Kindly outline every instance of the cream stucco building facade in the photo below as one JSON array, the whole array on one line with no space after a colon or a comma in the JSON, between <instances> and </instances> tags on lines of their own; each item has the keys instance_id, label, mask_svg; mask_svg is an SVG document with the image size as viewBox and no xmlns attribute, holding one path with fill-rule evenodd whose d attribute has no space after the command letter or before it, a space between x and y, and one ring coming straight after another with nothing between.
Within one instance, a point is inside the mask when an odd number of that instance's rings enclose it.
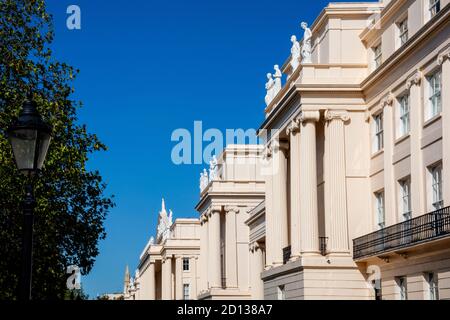
<instances>
[{"instance_id":1,"label":"cream stucco building facade","mask_svg":"<svg viewBox=\"0 0 450 320\"><path fill-rule=\"evenodd\" d=\"M291 54L267 85L265 119L258 132L264 143L260 145L230 145L218 158L210 181L202 181L200 199L196 206L200 219L189 221L195 232L185 239L176 240L180 250L170 249L163 243L146 250L158 261L188 256L196 261L196 273L188 276L195 281L194 299L450 299L450 0L387 0L379 2L330 3L309 28L304 23L305 37L298 45L294 37ZM173 291L161 295L156 288L151 295L138 290L142 298L179 298L180 278L176 262L167 267L165 282ZM144 287L147 263L141 256L138 286ZM151 279L158 284L160 263L156 263ZM280 87L282 73L288 78Z\"/></svg>"}]
</instances>

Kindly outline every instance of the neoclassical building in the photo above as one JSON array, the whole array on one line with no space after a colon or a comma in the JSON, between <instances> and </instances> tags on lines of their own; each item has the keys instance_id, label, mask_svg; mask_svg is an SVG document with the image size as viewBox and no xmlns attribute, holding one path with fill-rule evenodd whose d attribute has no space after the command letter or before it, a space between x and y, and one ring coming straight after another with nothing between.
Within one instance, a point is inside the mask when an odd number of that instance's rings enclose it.
<instances>
[{"instance_id":1,"label":"neoclassical building","mask_svg":"<svg viewBox=\"0 0 450 320\"><path fill-rule=\"evenodd\" d=\"M200 181L199 220L177 220L170 228L163 218L155 246L152 241L143 252L135 280L126 277L125 297L140 299L366 299L450 299L450 0L386 0L378 2L329 3L311 26L301 23L302 36L291 36L292 49L284 64L274 66L275 73L267 75L265 117L258 134L264 142L260 145L231 145L217 158L211 160L210 170L202 172ZM196 264L192 272L179 272L186 258ZM189 296L182 294L184 286L189 284Z\"/></svg>"},{"instance_id":2,"label":"neoclassical building","mask_svg":"<svg viewBox=\"0 0 450 320\"><path fill-rule=\"evenodd\" d=\"M264 257L260 256L260 261L255 261L249 249L249 229L245 222L249 216L249 212L263 200L265 195L264 180L261 174L260 166L263 147L256 145L229 145L218 158L214 168L210 172L210 180L201 187L200 200L196 207L200 215L201 227L199 264L202 276L200 282L200 290L199 299L211 300L224 299L251 299L261 296L254 290L261 279L254 276L260 273L254 269L256 263L262 266Z\"/></svg>"},{"instance_id":3,"label":"neoclassical building","mask_svg":"<svg viewBox=\"0 0 450 320\"><path fill-rule=\"evenodd\" d=\"M281 69L289 77L282 88L268 94L266 118L260 129L261 134L267 136L265 158L274 173L266 177L266 202L254 211L255 221L248 221L251 236L264 226L265 234L254 239L266 249L266 267L262 275L265 299L450 299L450 210L450 95L450 12L449 1L422 0L399 0L376 3L333 3L325 8L310 29L304 24L305 33L300 58L293 45L292 54ZM301 63L292 63L297 57Z\"/></svg>"},{"instance_id":4,"label":"neoclassical building","mask_svg":"<svg viewBox=\"0 0 450 320\"><path fill-rule=\"evenodd\" d=\"M200 275L198 263L200 251L200 223L198 219L177 219L172 224L172 212L167 213L163 199L162 208L158 217L158 224L156 241L152 236L145 247L140 257L138 266L134 278L131 278L127 267L125 275L125 279L124 296L125 300L193 300L197 299L198 293L198 284L200 280Z\"/></svg>"}]
</instances>

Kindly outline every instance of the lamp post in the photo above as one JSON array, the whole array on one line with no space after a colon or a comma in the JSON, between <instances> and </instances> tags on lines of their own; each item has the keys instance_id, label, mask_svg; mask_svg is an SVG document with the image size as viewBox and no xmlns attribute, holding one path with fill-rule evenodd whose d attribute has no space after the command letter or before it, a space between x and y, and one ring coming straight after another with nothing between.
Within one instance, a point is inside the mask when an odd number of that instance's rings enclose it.
<instances>
[{"instance_id":1,"label":"lamp post","mask_svg":"<svg viewBox=\"0 0 450 320\"><path fill-rule=\"evenodd\" d=\"M9 141L12 147L15 162L19 171L27 177L26 194L23 204L23 251L22 272L20 280L20 286L19 299L24 300L31 300L32 260L34 210L36 203L33 193L32 179L42 168L47 153L51 138L52 127L44 122L36 107L36 103L32 99L27 99L24 103L18 119L8 128L7 133Z\"/></svg>"}]
</instances>

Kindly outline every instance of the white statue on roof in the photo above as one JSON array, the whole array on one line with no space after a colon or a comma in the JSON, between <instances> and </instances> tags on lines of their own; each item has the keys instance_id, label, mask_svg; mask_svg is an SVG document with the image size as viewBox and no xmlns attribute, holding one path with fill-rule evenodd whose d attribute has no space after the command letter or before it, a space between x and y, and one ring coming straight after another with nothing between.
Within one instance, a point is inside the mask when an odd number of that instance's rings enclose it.
<instances>
[{"instance_id":1,"label":"white statue on roof","mask_svg":"<svg viewBox=\"0 0 450 320\"><path fill-rule=\"evenodd\" d=\"M202 173L200 173L200 192L204 192L202 191L208 186L209 180L208 173L206 169L205 170L204 168Z\"/></svg>"},{"instance_id":2,"label":"white statue on roof","mask_svg":"<svg viewBox=\"0 0 450 320\"><path fill-rule=\"evenodd\" d=\"M210 182L218 179L218 162L216 156L214 155L210 161L209 178L209 180Z\"/></svg>"},{"instance_id":3,"label":"white statue on roof","mask_svg":"<svg viewBox=\"0 0 450 320\"><path fill-rule=\"evenodd\" d=\"M301 48L296 36L292 34L291 39L292 44L291 51L291 60L290 62L292 70L292 73L296 70L299 65L299 61L301 54Z\"/></svg>"},{"instance_id":4,"label":"white statue on roof","mask_svg":"<svg viewBox=\"0 0 450 320\"><path fill-rule=\"evenodd\" d=\"M173 214L171 210L170 209L168 214L165 207L165 202L163 198L162 201L162 206L161 210L159 214L158 220L157 235L156 240L158 244L160 244L164 242L170 235L170 230L173 223L172 218Z\"/></svg>"},{"instance_id":5,"label":"white statue on roof","mask_svg":"<svg viewBox=\"0 0 450 320\"><path fill-rule=\"evenodd\" d=\"M312 52L312 32L309 27L308 29L308 25L305 21L301 23L301 28L304 30L304 34L303 43L301 51L302 57L302 63L307 64L312 62L311 56Z\"/></svg>"}]
</instances>

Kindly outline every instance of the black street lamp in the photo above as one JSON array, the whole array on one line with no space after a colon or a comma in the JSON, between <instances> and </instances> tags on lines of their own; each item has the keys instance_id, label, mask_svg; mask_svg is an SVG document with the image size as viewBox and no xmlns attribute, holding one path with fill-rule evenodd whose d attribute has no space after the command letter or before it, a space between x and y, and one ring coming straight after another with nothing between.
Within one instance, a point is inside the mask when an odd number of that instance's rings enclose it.
<instances>
[{"instance_id":1,"label":"black street lamp","mask_svg":"<svg viewBox=\"0 0 450 320\"><path fill-rule=\"evenodd\" d=\"M31 300L32 261L34 209L36 202L34 198L31 178L40 171L45 160L51 139L52 127L44 122L36 107L36 103L28 98L24 103L18 119L11 125L7 131L8 138L12 147L14 158L18 169L29 179L26 188L26 195L23 204L23 216L24 220L23 229L23 251L22 272L20 280L20 289L19 298L22 300Z\"/></svg>"}]
</instances>

